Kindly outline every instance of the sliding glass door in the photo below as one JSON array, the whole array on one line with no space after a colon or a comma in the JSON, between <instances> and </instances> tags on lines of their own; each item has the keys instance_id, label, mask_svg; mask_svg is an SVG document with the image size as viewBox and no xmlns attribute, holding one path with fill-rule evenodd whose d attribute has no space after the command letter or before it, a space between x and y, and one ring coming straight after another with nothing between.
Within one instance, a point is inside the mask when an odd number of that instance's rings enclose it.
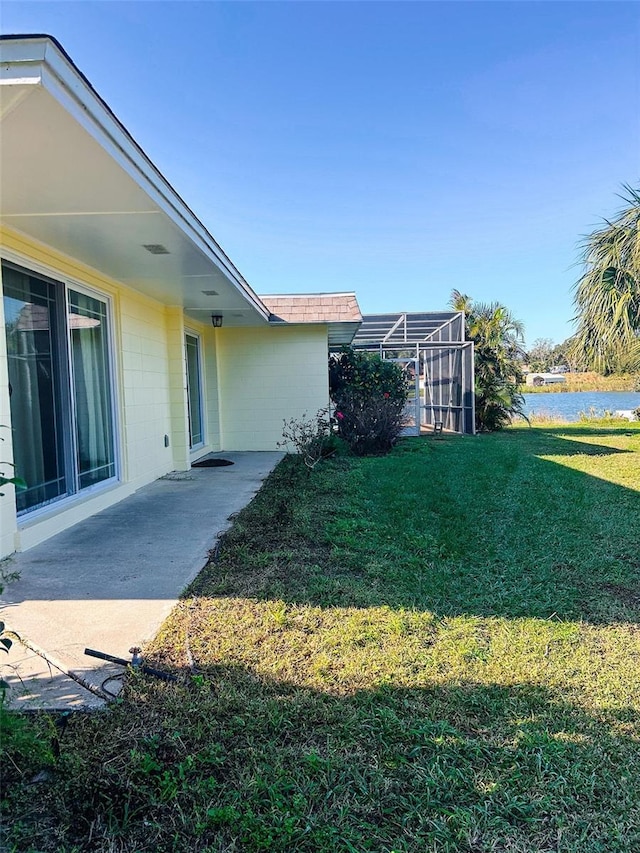
<instances>
[{"instance_id":1,"label":"sliding glass door","mask_svg":"<svg viewBox=\"0 0 640 853\"><path fill-rule=\"evenodd\" d=\"M28 512L116 476L115 451L109 357L108 307L106 301L65 287L62 283L50 280L8 264L3 264L2 270L15 472L27 482L27 489L16 494L18 512Z\"/></svg>"},{"instance_id":2,"label":"sliding glass door","mask_svg":"<svg viewBox=\"0 0 640 853\"><path fill-rule=\"evenodd\" d=\"M9 385L15 470L28 484L27 490L17 492L18 510L24 510L54 500L68 493L64 446L64 419L62 413L62 392L67 380L62 370L61 345L62 320L55 285L10 268L3 268L4 304L8 358Z\"/></svg>"}]
</instances>

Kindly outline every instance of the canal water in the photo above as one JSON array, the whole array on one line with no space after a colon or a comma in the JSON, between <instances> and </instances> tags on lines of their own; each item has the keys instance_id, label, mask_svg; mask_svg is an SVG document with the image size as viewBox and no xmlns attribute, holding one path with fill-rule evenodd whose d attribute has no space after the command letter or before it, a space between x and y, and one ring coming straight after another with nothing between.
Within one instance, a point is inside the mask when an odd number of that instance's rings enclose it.
<instances>
[{"instance_id":1,"label":"canal water","mask_svg":"<svg viewBox=\"0 0 640 853\"><path fill-rule=\"evenodd\" d=\"M640 392L606 392L584 391L582 392L564 392L534 393L524 394L525 402L525 414L530 415L534 414L548 416L566 421L578 421L582 412L588 415L602 416L607 412L613 412L617 410L632 410L640 406Z\"/></svg>"}]
</instances>

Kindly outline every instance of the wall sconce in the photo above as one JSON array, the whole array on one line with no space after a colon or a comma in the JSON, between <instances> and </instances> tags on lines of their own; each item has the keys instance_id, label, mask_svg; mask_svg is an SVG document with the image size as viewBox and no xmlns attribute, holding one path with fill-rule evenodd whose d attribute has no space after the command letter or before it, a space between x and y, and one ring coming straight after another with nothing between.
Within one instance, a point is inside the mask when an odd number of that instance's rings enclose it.
<instances>
[{"instance_id":1,"label":"wall sconce","mask_svg":"<svg viewBox=\"0 0 640 853\"><path fill-rule=\"evenodd\" d=\"M220 328L223 323L223 315L211 314L211 321L213 328Z\"/></svg>"}]
</instances>

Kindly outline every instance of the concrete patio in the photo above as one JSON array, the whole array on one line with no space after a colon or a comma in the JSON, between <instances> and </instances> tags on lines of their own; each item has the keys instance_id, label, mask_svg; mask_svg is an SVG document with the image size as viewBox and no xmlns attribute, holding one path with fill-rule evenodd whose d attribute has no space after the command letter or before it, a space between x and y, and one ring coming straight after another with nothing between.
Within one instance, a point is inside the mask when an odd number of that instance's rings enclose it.
<instances>
[{"instance_id":1,"label":"concrete patio","mask_svg":"<svg viewBox=\"0 0 640 853\"><path fill-rule=\"evenodd\" d=\"M6 692L9 706L18 709L84 709L101 707L105 700L83 686L73 676L99 690L106 678L123 671L121 667L84 655L85 646L130 660L129 649L151 640L175 604L181 591L202 569L220 534L230 526L232 516L248 504L283 454L278 452L212 453L235 464L225 467L199 468L167 476L143 488L130 497L27 551L13 556L4 565L5 570L20 572L20 578L6 586L0 606L0 620L25 643L15 640L9 655L1 657L2 674L12 687ZM107 688L115 693L119 683L116 679Z\"/></svg>"}]
</instances>

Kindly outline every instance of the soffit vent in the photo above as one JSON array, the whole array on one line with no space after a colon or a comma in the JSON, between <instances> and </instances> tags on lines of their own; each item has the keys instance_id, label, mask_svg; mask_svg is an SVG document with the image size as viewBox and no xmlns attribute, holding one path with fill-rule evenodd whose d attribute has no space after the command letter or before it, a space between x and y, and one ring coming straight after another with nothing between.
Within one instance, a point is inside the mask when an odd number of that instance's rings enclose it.
<instances>
[{"instance_id":1,"label":"soffit vent","mask_svg":"<svg viewBox=\"0 0 640 853\"><path fill-rule=\"evenodd\" d=\"M213 290L203 290L202 293L207 296L217 296L219 295L217 291Z\"/></svg>"},{"instance_id":2,"label":"soffit vent","mask_svg":"<svg viewBox=\"0 0 640 853\"><path fill-rule=\"evenodd\" d=\"M166 247L161 244L143 244L143 248L144 248L149 252L154 255L162 255L171 253Z\"/></svg>"}]
</instances>

